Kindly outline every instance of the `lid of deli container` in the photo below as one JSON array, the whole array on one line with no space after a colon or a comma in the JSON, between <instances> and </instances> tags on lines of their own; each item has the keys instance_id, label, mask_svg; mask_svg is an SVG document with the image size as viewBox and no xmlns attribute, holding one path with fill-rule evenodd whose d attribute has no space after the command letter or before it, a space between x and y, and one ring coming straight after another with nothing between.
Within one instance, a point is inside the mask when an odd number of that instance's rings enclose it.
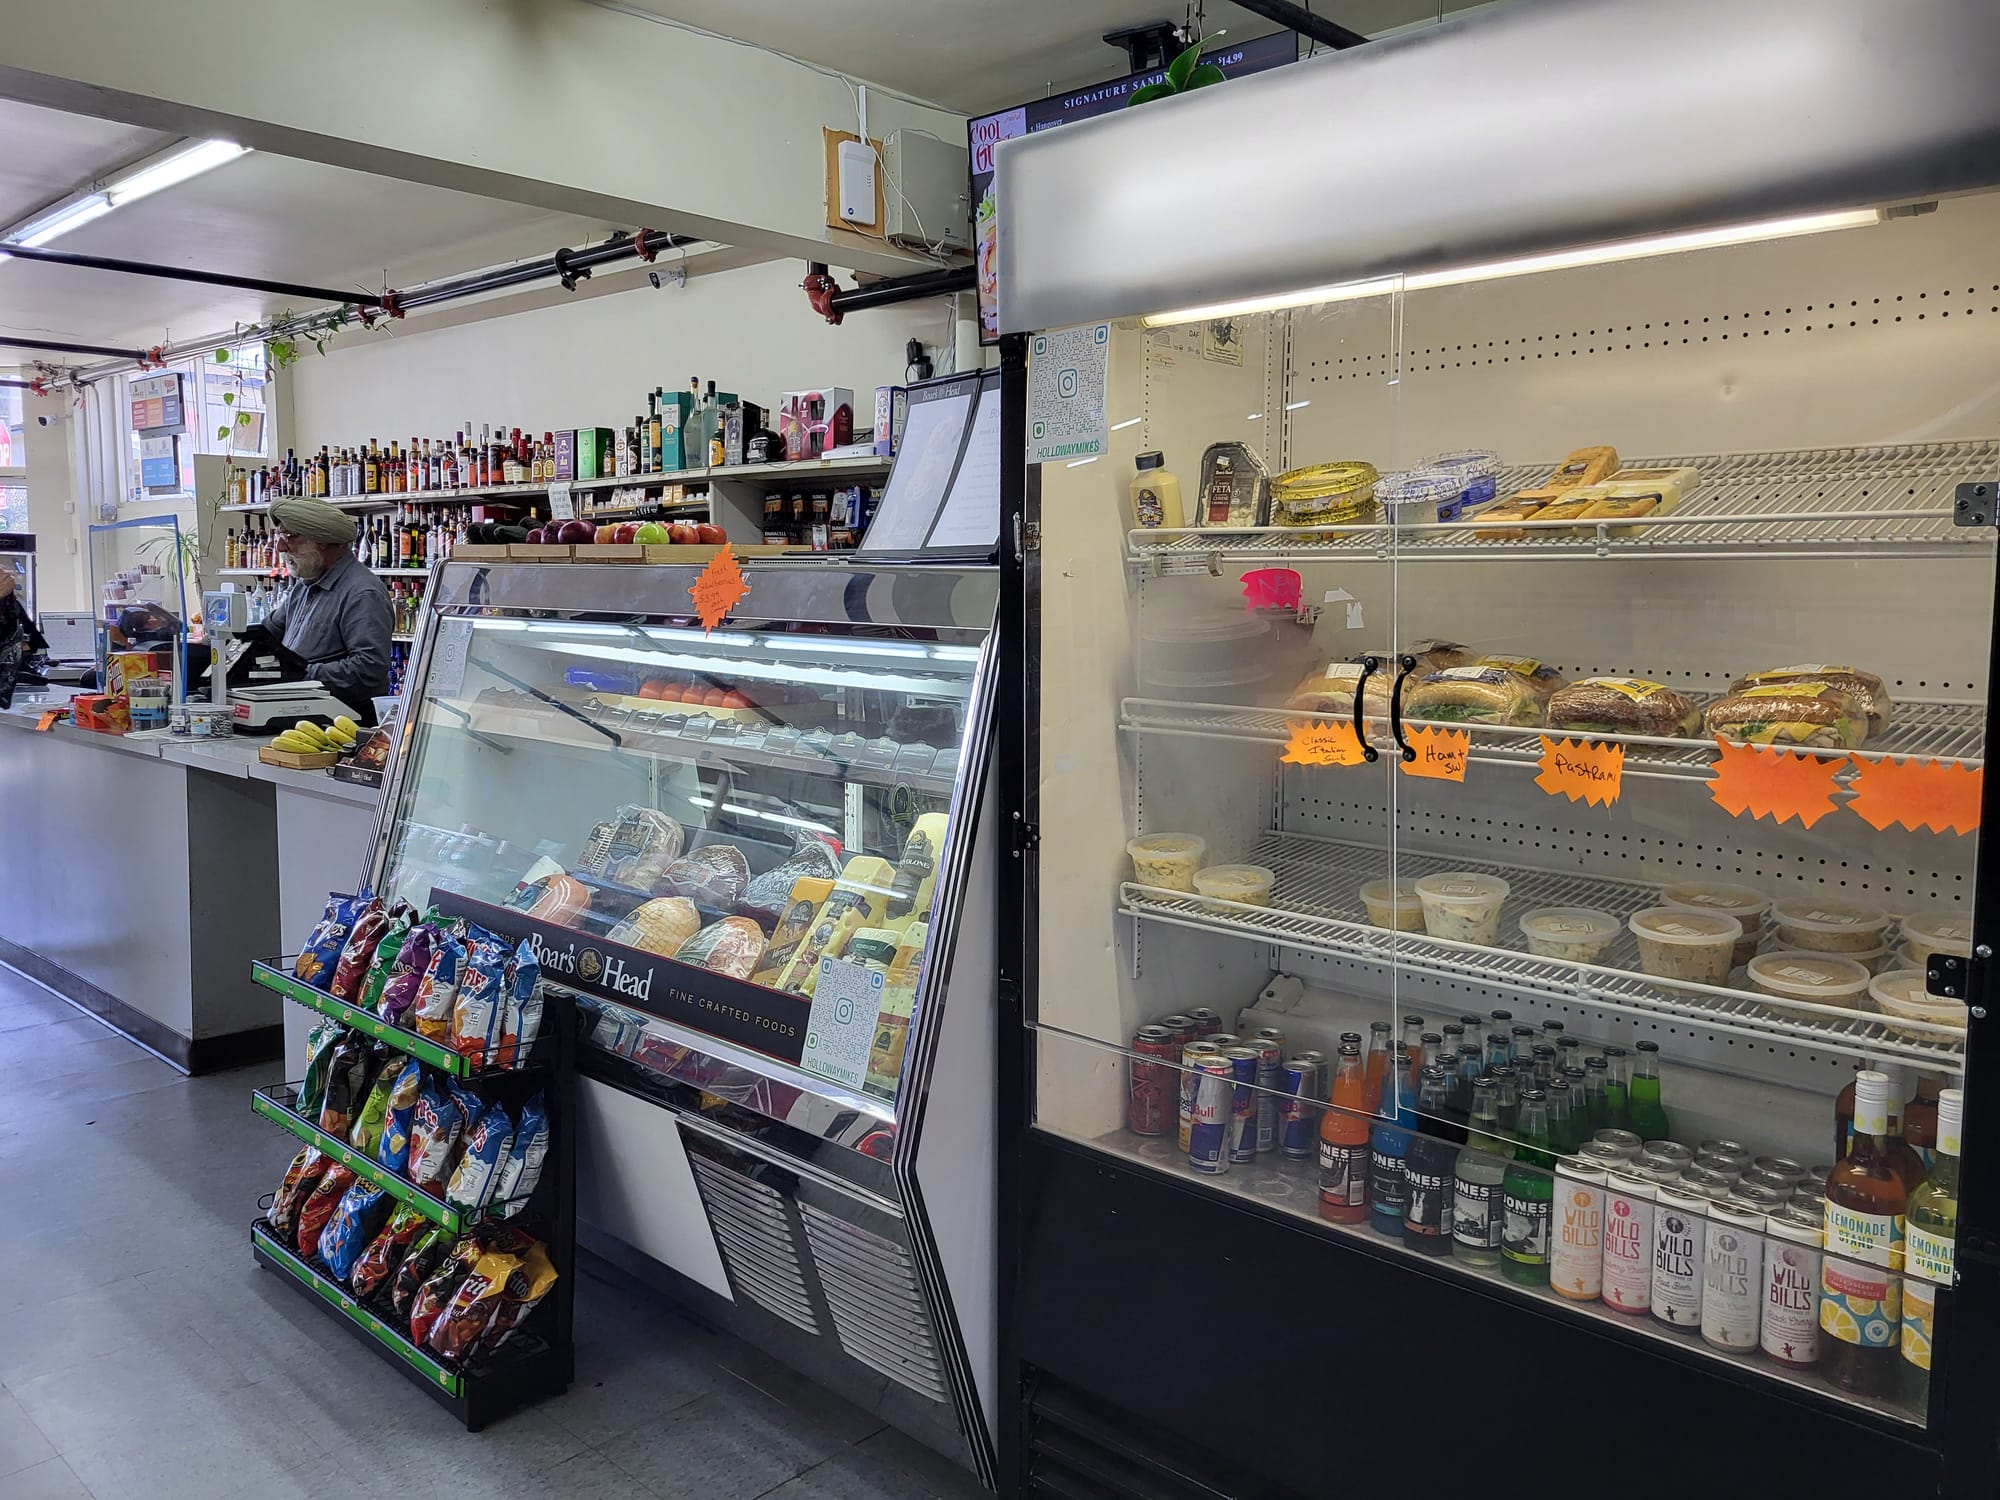
<instances>
[{"instance_id":1,"label":"lid of deli container","mask_svg":"<svg viewBox=\"0 0 2000 1500\"><path fill-rule=\"evenodd\" d=\"M1222 864L1209 866L1198 871L1194 877L1195 889L1202 894L1227 897L1230 891L1269 887L1275 883L1275 873L1271 868L1248 864Z\"/></svg>"},{"instance_id":2,"label":"lid of deli container","mask_svg":"<svg viewBox=\"0 0 2000 1500\"><path fill-rule=\"evenodd\" d=\"M1456 902L1488 902L1504 899L1511 888L1507 881L1482 872L1468 871L1448 871L1425 876L1415 881L1415 890L1420 897L1450 904Z\"/></svg>"},{"instance_id":3,"label":"lid of deli container","mask_svg":"<svg viewBox=\"0 0 2000 1500\"><path fill-rule=\"evenodd\" d=\"M1863 964L1837 955L1797 950L1781 950L1754 956L1746 967L1750 979L1763 988L1801 999L1838 998L1857 996L1869 987L1871 975Z\"/></svg>"},{"instance_id":4,"label":"lid of deli container","mask_svg":"<svg viewBox=\"0 0 2000 1500\"><path fill-rule=\"evenodd\" d=\"M1136 466L1140 471L1164 467L1163 453L1159 451L1149 451L1138 454L1136 458Z\"/></svg>"},{"instance_id":5,"label":"lid of deli container","mask_svg":"<svg viewBox=\"0 0 2000 1500\"><path fill-rule=\"evenodd\" d=\"M1363 899L1382 903L1395 902L1405 904L1418 900L1417 882L1411 878L1390 879L1383 877L1364 882L1359 889Z\"/></svg>"},{"instance_id":6,"label":"lid of deli container","mask_svg":"<svg viewBox=\"0 0 2000 1500\"><path fill-rule=\"evenodd\" d=\"M1499 454L1493 450L1466 449L1442 452L1426 459L1423 467L1427 469L1448 471L1460 479L1481 477L1498 473L1501 463Z\"/></svg>"},{"instance_id":7,"label":"lid of deli container","mask_svg":"<svg viewBox=\"0 0 2000 1500\"><path fill-rule=\"evenodd\" d=\"M1423 501L1448 501L1456 498L1464 488L1462 476L1431 469L1413 469L1382 474L1376 482L1375 497L1378 502L1389 504Z\"/></svg>"},{"instance_id":8,"label":"lid of deli container","mask_svg":"<svg viewBox=\"0 0 2000 1500\"><path fill-rule=\"evenodd\" d=\"M1128 854L1135 858L1144 857L1169 858L1187 856L1199 859L1207 847L1206 840L1200 836L1182 833L1162 832L1130 839L1126 846Z\"/></svg>"},{"instance_id":9,"label":"lid of deli container","mask_svg":"<svg viewBox=\"0 0 2000 1500\"><path fill-rule=\"evenodd\" d=\"M1639 937L1662 943L1691 946L1712 944L1720 940L1733 942L1743 934L1743 922L1727 913L1661 906L1645 909L1633 914L1629 921L1630 929Z\"/></svg>"},{"instance_id":10,"label":"lid of deli container","mask_svg":"<svg viewBox=\"0 0 2000 1500\"><path fill-rule=\"evenodd\" d=\"M1903 1006L1926 1006L1934 1003L1962 1007L1962 1002L1931 996L1927 991L1927 975L1924 970L1915 968L1890 969L1874 977L1869 984L1869 993L1878 1003L1889 1002Z\"/></svg>"},{"instance_id":11,"label":"lid of deli container","mask_svg":"<svg viewBox=\"0 0 2000 1500\"><path fill-rule=\"evenodd\" d=\"M1520 929L1524 936L1547 941L1610 941L1620 930L1615 916L1601 910L1577 907L1543 907L1528 912L1520 920Z\"/></svg>"},{"instance_id":12,"label":"lid of deli container","mask_svg":"<svg viewBox=\"0 0 2000 1500\"><path fill-rule=\"evenodd\" d=\"M1969 955L1972 936L1972 921L1970 912L1958 908L1939 906L1906 915L1901 922L1902 937L1907 941L1916 941L1928 948L1961 951Z\"/></svg>"},{"instance_id":13,"label":"lid of deli container","mask_svg":"<svg viewBox=\"0 0 2000 1500\"><path fill-rule=\"evenodd\" d=\"M1840 932L1863 930L1887 930L1890 919L1886 911L1873 903L1845 897L1806 895L1785 898L1772 902L1771 914L1778 923L1807 931Z\"/></svg>"},{"instance_id":14,"label":"lid of deli container","mask_svg":"<svg viewBox=\"0 0 2000 1500\"><path fill-rule=\"evenodd\" d=\"M1149 643L1165 645L1220 645L1257 640L1272 634L1271 622L1266 617L1237 608L1193 613L1151 622L1142 630L1142 639Z\"/></svg>"},{"instance_id":15,"label":"lid of deli container","mask_svg":"<svg viewBox=\"0 0 2000 1500\"><path fill-rule=\"evenodd\" d=\"M1669 907L1716 912L1737 917L1749 931L1760 921L1771 904L1769 898L1751 887L1719 881L1691 880L1662 887L1659 893L1662 904Z\"/></svg>"}]
</instances>

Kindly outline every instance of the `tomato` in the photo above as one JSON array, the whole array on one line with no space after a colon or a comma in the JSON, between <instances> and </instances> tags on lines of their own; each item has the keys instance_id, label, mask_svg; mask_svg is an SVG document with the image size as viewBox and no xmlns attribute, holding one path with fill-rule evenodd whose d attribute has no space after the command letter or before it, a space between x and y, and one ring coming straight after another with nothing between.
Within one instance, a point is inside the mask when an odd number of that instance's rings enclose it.
<instances>
[{"instance_id":1,"label":"tomato","mask_svg":"<svg viewBox=\"0 0 2000 1500\"><path fill-rule=\"evenodd\" d=\"M667 696L667 685L661 679L650 679L640 687L638 697L650 699L661 699Z\"/></svg>"},{"instance_id":2,"label":"tomato","mask_svg":"<svg viewBox=\"0 0 2000 1500\"><path fill-rule=\"evenodd\" d=\"M750 708L755 706L751 698L739 690L732 690L725 693L722 702L722 706L733 708Z\"/></svg>"}]
</instances>

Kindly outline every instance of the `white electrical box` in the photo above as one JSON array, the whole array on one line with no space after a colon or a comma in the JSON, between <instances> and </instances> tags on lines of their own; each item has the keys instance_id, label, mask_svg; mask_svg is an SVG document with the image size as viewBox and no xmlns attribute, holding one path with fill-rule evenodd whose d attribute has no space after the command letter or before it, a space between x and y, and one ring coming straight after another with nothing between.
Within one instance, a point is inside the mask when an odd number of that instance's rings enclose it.
<instances>
[{"instance_id":1,"label":"white electrical box","mask_svg":"<svg viewBox=\"0 0 2000 1500\"><path fill-rule=\"evenodd\" d=\"M872 226L875 222L877 194L875 152L861 141L842 141L838 148L838 211L841 219L852 224Z\"/></svg>"},{"instance_id":2,"label":"white electrical box","mask_svg":"<svg viewBox=\"0 0 2000 1500\"><path fill-rule=\"evenodd\" d=\"M968 251L971 243L971 207L968 152L964 147L904 129L890 133L883 147L886 188L885 230L887 239L914 247L937 247L945 251Z\"/></svg>"}]
</instances>

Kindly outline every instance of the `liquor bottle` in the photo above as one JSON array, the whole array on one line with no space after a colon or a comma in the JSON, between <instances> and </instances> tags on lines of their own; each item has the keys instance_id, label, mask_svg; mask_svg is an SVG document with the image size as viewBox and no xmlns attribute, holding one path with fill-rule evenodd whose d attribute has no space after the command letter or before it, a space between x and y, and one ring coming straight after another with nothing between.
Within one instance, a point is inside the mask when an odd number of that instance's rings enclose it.
<instances>
[{"instance_id":1,"label":"liquor bottle","mask_svg":"<svg viewBox=\"0 0 2000 1500\"><path fill-rule=\"evenodd\" d=\"M1899 1383L1900 1260L1899 1229L1910 1195L1893 1154L1889 1123L1891 1084L1886 1074L1869 1068L1856 1075L1853 1134L1847 1153L1829 1175L1823 1212L1825 1255L1822 1267L1820 1324L1828 1336L1824 1368L1827 1378L1845 1391L1876 1396L1892 1395Z\"/></svg>"},{"instance_id":2,"label":"liquor bottle","mask_svg":"<svg viewBox=\"0 0 2000 1500\"><path fill-rule=\"evenodd\" d=\"M241 551L236 529L232 526L226 528L223 566L227 568L236 568L242 565L240 561Z\"/></svg>"},{"instance_id":3,"label":"liquor bottle","mask_svg":"<svg viewBox=\"0 0 2000 1500\"><path fill-rule=\"evenodd\" d=\"M1371 1102L1365 1096L1359 1033L1344 1033L1341 1038L1329 1108L1322 1114L1320 1132L1320 1215L1332 1222L1359 1224L1368 1216L1368 1169Z\"/></svg>"},{"instance_id":4,"label":"liquor bottle","mask_svg":"<svg viewBox=\"0 0 2000 1500\"><path fill-rule=\"evenodd\" d=\"M1460 1154L1458 1145L1444 1133L1448 1128L1443 1117L1449 1103L1450 1083L1444 1067L1434 1066L1424 1071L1418 1086L1418 1132L1408 1142L1405 1160L1404 1216L1401 1233L1406 1246L1421 1255L1442 1256L1452 1254L1456 1159Z\"/></svg>"},{"instance_id":5,"label":"liquor bottle","mask_svg":"<svg viewBox=\"0 0 2000 1500\"><path fill-rule=\"evenodd\" d=\"M1601 1050L1606 1064L1606 1128L1630 1130L1629 1088L1626 1071L1626 1048L1614 1046L1606 1046Z\"/></svg>"},{"instance_id":6,"label":"liquor bottle","mask_svg":"<svg viewBox=\"0 0 2000 1500\"><path fill-rule=\"evenodd\" d=\"M1908 1190L1912 1191L1926 1178L1928 1168L1923 1157L1905 1138L1905 1100L1909 1092L1905 1070L1897 1064L1869 1059L1857 1069L1856 1078L1863 1069L1879 1071L1889 1078L1889 1134L1892 1139L1891 1156ZM1844 1156L1853 1135L1855 1084L1852 1080L1836 1098L1835 1113L1836 1137L1841 1143L1835 1159ZM1917 1113L1919 1137L1927 1146L1935 1140L1935 1113L1930 1101L1924 1098L1920 1084L1917 1098L1907 1107Z\"/></svg>"},{"instance_id":7,"label":"liquor bottle","mask_svg":"<svg viewBox=\"0 0 2000 1500\"><path fill-rule=\"evenodd\" d=\"M1369 1044L1364 1067L1364 1096L1372 1102L1380 1099L1390 1071L1388 1066L1391 1026L1388 1021L1377 1021L1370 1024Z\"/></svg>"},{"instance_id":8,"label":"liquor bottle","mask_svg":"<svg viewBox=\"0 0 2000 1500\"><path fill-rule=\"evenodd\" d=\"M1963 1095L1959 1089L1942 1089L1936 1094L1937 1120L1935 1150L1927 1179L1909 1198L1906 1216L1906 1264L1900 1340L1905 1394L1921 1415L1928 1403L1937 1286L1953 1282Z\"/></svg>"},{"instance_id":9,"label":"liquor bottle","mask_svg":"<svg viewBox=\"0 0 2000 1500\"><path fill-rule=\"evenodd\" d=\"M636 419L638 442L638 473L645 474L653 472L656 449L654 437L657 409L653 398L649 395L649 412Z\"/></svg>"},{"instance_id":10,"label":"liquor bottle","mask_svg":"<svg viewBox=\"0 0 2000 1500\"><path fill-rule=\"evenodd\" d=\"M1503 1180L1503 1228L1500 1270L1508 1279L1524 1285L1544 1286L1548 1285L1553 1213L1553 1156L1549 1143L1546 1094L1538 1089L1527 1089L1521 1096L1518 1154L1507 1168Z\"/></svg>"},{"instance_id":11,"label":"liquor bottle","mask_svg":"<svg viewBox=\"0 0 2000 1500\"><path fill-rule=\"evenodd\" d=\"M1659 1064L1659 1048L1656 1042L1643 1040L1636 1043L1637 1060L1631 1081L1627 1105L1628 1127L1644 1140L1671 1139L1670 1120L1663 1104Z\"/></svg>"},{"instance_id":12,"label":"liquor bottle","mask_svg":"<svg viewBox=\"0 0 2000 1500\"><path fill-rule=\"evenodd\" d=\"M1399 1054L1378 1099L1370 1140L1370 1225L1378 1232L1394 1238L1401 1238L1406 1198L1406 1156L1417 1117L1408 1058Z\"/></svg>"},{"instance_id":13,"label":"liquor bottle","mask_svg":"<svg viewBox=\"0 0 2000 1500\"><path fill-rule=\"evenodd\" d=\"M364 494L378 494L382 492L379 445L375 439L371 438L368 449L363 459Z\"/></svg>"},{"instance_id":14,"label":"liquor bottle","mask_svg":"<svg viewBox=\"0 0 2000 1500\"><path fill-rule=\"evenodd\" d=\"M1489 1077L1474 1084L1469 1147L1458 1155L1453 1171L1452 1255L1468 1265L1490 1267L1499 1264L1503 1214L1503 1184L1512 1147L1500 1140L1496 1086Z\"/></svg>"},{"instance_id":15,"label":"liquor bottle","mask_svg":"<svg viewBox=\"0 0 2000 1500\"><path fill-rule=\"evenodd\" d=\"M663 472L665 467L664 458L664 421L661 409L662 390L657 390L649 395L649 414L647 424L647 433L652 459L650 472Z\"/></svg>"}]
</instances>

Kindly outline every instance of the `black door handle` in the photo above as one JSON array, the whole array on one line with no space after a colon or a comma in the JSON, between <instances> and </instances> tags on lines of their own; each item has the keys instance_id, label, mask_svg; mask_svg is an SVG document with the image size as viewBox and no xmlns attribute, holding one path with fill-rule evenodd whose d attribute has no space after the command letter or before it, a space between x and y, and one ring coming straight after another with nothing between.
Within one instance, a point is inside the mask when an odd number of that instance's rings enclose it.
<instances>
[{"instance_id":1,"label":"black door handle","mask_svg":"<svg viewBox=\"0 0 2000 1500\"><path fill-rule=\"evenodd\" d=\"M1416 752L1403 740L1401 714L1401 695L1405 680L1417 669L1418 661L1415 656L1406 654L1400 657L1400 669L1391 693L1390 716L1391 733L1400 750L1402 761L1411 762L1416 759Z\"/></svg>"},{"instance_id":2,"label":"black door handle","mask_svg":"<svg viewBox=\"0 0 2000 1500\"><path fill-rule=\"evenodd\" d=\"M1379 758L1378 753L1369 742L1365 731L1364 712L1365 686L1370 675L1383 665L1374 655L1366 655L1361 658L1362 672L1358 682L1353 706L1352 719L1356 739L1367 761L1371 763Z\"/></svg>"}]
</instances>

